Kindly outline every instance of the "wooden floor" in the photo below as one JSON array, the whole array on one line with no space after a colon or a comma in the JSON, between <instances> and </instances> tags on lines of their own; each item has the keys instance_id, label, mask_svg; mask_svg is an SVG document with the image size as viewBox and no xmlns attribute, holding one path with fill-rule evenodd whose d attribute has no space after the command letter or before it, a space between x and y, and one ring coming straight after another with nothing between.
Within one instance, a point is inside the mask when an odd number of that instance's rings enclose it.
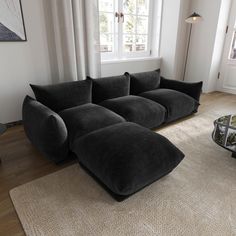
<instances>
[{"instance_id":1,"label":"wooden floor","mask_svg":"<svg viewBox=\"0 0 236 236\"><path fill-rule=\"evenodd\" d=\"M17 235L24 235L24 233L13 206L9 196L9 190L17 186L61 169L74 163L74 161L60 165L59 166L45 159L29 142L24 133L22 126L17 126L9 129L5 134L0 137L0 157L2 161L0 165L0 236ZM215 109L216 110L220 107L222 109L236 106L236 95L225 94L216 92L211 94L203 95L201 101L201 106L198 113L203 113L206 111Z\"/></svg>"}]
</instances>

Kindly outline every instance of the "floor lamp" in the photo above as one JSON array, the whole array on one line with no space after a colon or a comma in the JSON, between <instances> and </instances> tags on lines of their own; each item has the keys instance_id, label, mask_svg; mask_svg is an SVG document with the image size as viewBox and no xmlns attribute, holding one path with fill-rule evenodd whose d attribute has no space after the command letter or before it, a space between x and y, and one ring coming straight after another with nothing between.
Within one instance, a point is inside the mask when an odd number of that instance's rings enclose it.
<instances>
[{"instance_id":1,"label":"floor lamp","mask_svg":"<svg viewBox=\"0 0 236 236\"><path fill-rule=\"evenodd\" d=\"M187 19L186 17L186 21L185 19L186 23L190 24L190 29L188 43L186 56L184 69L183 82L185 79L186 69L187 65L189 50L191 38L192 29L192 25L198 23L204 19L198 14L194 12L195 13L191 14Z\"/></svg>"}]
</instances>

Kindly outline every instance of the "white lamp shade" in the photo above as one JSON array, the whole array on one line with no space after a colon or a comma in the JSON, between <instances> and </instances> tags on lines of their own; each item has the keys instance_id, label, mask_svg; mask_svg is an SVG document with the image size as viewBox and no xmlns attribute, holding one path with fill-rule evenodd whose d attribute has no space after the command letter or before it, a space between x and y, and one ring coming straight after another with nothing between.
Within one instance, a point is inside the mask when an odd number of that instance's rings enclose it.
<instances>
[{"instance_id":1,"label":"white lamp shade","mask_svg":"<svg viewBox=\"0 0 236 236\"><path fill-rule=\"evenodd\" d=\"M201 16L198 14L194 12L194 13L189 16L185 21L188 23L193 24L200 22L203 20L202 16Z\"/></svg>"}]
</instances>

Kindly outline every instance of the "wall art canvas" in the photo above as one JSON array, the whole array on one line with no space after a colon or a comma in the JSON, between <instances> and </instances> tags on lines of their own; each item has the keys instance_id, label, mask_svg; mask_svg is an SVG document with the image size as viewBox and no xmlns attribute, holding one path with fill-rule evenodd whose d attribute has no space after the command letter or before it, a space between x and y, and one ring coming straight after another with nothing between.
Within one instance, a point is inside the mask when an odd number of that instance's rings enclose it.
<instances>
[{"instance_id":1,"label":"wall art canvas","mask_svg":"<svg viewBox=\"0 0 236 236\"><path fill-rule=\"evenodd\" d=\"M25 41L27 40L26 35L24 21L22 7L21 0L0 0L0 41Z\"/></svg>"}]
</instances>

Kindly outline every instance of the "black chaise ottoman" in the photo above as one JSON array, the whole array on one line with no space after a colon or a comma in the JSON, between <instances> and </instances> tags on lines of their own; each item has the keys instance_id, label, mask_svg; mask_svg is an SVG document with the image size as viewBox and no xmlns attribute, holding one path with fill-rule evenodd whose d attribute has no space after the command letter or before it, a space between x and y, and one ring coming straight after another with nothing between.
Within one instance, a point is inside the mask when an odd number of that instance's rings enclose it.
<instances>
[{"instance_id":1,"label":"black chaise ottoman","mask_svg":"<svg viewBox=\"0 0 236 236\"><path fill-rule=\"evenodd\" d=\"M116 200L121 201L167 174L171 172L181 161L185 155L168 140L164 137L156 133L134 123L126 122L107 127L90 133L76 140L73 144L72 149L78 156L80 164L108 190Z\"/></svg>"}]
</instances>

